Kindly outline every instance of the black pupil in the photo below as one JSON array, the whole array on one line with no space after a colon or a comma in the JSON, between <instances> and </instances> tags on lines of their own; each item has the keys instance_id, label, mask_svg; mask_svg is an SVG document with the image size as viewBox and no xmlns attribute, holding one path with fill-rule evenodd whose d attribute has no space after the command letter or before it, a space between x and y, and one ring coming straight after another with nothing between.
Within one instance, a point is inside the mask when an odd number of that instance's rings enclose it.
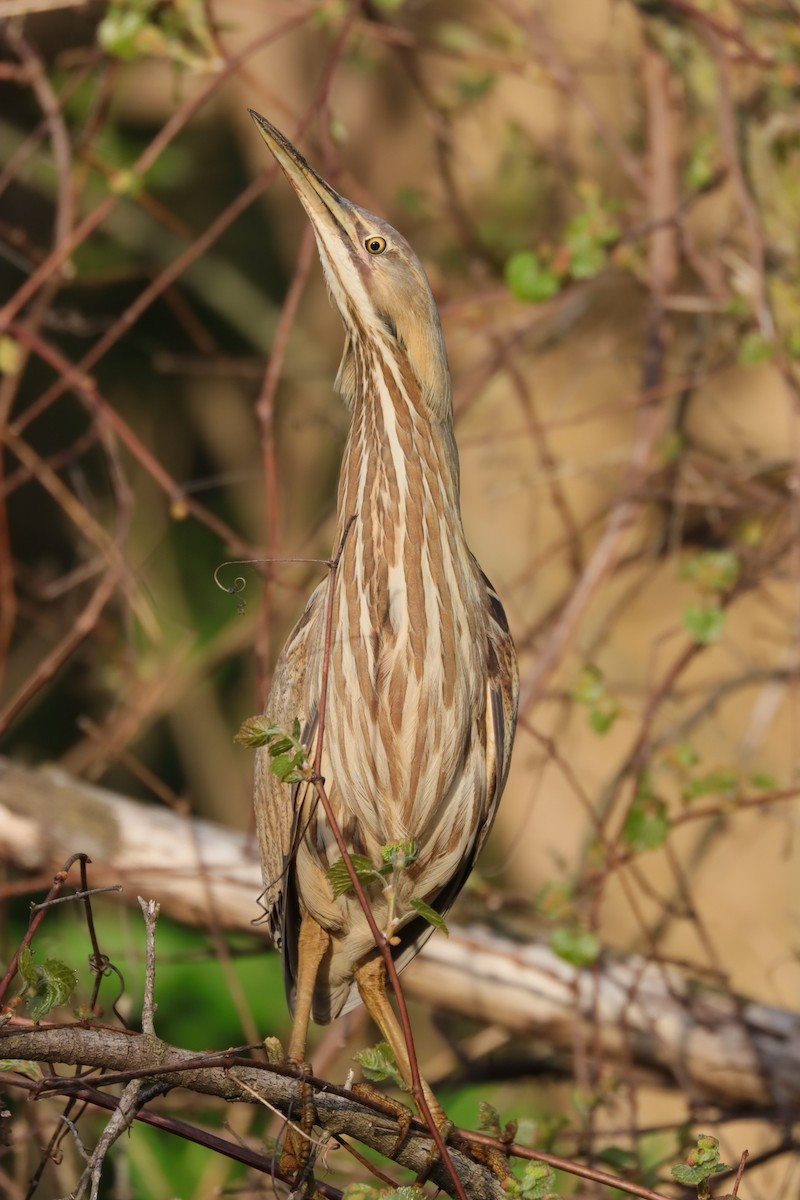
<instances>
[{"instance_id":1,"label":"black pupil","mask_svg":"<svg viewBox=\"0 0 800 1200\"><path fill-rule=\"evenodd\" d=\"M370 249L376 252L380 250L381 246L379 239L371 239L370 244Z\"/></svg>"}]
</instances>

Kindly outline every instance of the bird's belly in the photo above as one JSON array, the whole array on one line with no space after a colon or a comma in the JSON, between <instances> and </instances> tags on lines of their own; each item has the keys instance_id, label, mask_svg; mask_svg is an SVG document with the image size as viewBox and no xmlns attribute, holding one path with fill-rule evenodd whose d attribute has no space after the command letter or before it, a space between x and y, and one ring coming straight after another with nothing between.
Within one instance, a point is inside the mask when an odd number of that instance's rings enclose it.
<instances>
[{"instance_id":1,"label":"bird's belly","mask_svg":"<svg viewBox=\"0 0 800 1200\"><path fill-rule=\"evenodd\" d=\"M333 790L352 830L356 851L368 853L390 842L413 838L423 852L427 843L441 839L443 827L457 818L463 805L464 775L472 773L472 757L484 741L485 695L476 654L464 647L446 663L441 644L428 645L421 657L410 636L373 637L370 645L347 646L332 654L325 754Z\"/></svg>"}]
</instances>

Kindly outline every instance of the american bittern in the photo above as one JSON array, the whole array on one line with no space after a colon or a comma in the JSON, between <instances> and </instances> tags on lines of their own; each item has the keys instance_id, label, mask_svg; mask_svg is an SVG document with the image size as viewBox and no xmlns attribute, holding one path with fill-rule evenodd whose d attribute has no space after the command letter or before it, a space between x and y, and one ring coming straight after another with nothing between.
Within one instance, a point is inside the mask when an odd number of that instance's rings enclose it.
<instances>
[{"instance_id":1,"label":"american bittern","mask_svg":"<svg viewBox=\"0 0 800 1200\"><path fill-rule=\"evenodd\" d=\"M458 458L454 440L450 374L438 313L422 266L406 241L392 227L333 191L270 122L252 113L266 143L297 193L310 219L330 292L345 324L346 342L335 386L353 414L338 489L336 546L343 546L333 585L322 769L332 808L349 851L380 865L384 846L408 840L415 846L389 900L379 882L364 886L379 929L390 927L398 970L414 957L433 930L411 903L418 898L444 915L459 893L490 830L507 775L516 720L518 679L514 649L501 603L467 546L460 516ZM385 968L357 898L351 892L335 898L325 871L341 857L312 785L296 784L291 792L272 772L264 749L257 760L255 798L268 924L283 957L286 990L294 1021L288 1057L303 1062L309 1016L323 1024L364 1001L410 1083L410 1068L404 1039L386 994ZM277 662L265 712L271 722L289 728L299 717L303 744L313 757L321 693L329 586L327 579L316 588Z\"/></svg>"}]
</instances>

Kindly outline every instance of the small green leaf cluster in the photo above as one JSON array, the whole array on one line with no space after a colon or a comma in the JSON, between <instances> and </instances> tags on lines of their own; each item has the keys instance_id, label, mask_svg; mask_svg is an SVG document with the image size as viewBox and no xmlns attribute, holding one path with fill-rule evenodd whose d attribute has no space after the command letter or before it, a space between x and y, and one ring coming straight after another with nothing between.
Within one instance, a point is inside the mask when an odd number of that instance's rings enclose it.
<instances>
[{"instance_id":1,"label":"small green leaf cluster","mask_svg":"<svg viewBox=\"0 0 800 1200\"><path fill-rule=\"evenodd\" d=\"M749 330L741 339L739 343L737 357L739 363L744 366L754 366L772 359L777 348L776 344L773 340L767 339L759 330Z\"/></svg>"},{"instance_id":2,"label":"small green leaf cluster","mask_svg":"<svg viewBox=\"0 0 800 1200\"><path fill-rule=\"evenodd\" d=\"M340 858L327 869L326 876L331 887L334 900L353 891L353 883L344 858ZM367 884L391 872L391 868L384 867L377 871L372 862L367 856L353 853L349 856L351 865L359 882Z\"/></svg>"},{"instance_id":3,"label":"small green leaf cluster","mask_svg":"<svg viewBox=\"0 0 800 1200\"><path fill-rule=\"evenodd\" d=\"M588 279L596 276L607 266L610 249L620 236L620 227L613 214L618 206L613 202L603 198L595 183L585 182L579 186L579 194L584 206L566 225L560 245L543 249L540 253L529 250L521 251L511 256L506 262L505 275L507 286L518 299L531 303L541 303L556 295L567 281Z\"/></svg>"},{"instance_id":4,"label":"small green leaf cluster","mask_svg":"<svg viewBox=\"0 0 800 1200\"><path fill-rule=\"evenodd\" d=\"M392 1189L387 1188L379 1189L367 1184L358 1183L348 1185L343 1192L343 1200L424 1200L425 1194L420 1188L413 1186L402 1186Z\"/></svg>"},{"instance_id":5,"label":"small green leaf cluster","mask_svg":"<svg viewBox=\"0 0 800 1200\"><path fill-rule=\"evenodd\" d=\"M635 852L639 852L657 849L664 844L669 832L670 824L665 800L653 791L648 776L643 776L627 814L622 831L622 838Z\"/></svg>"},{"instance_id":6,"label":"small green leaf cluster","mask_svg":"<svg viewBox=\"0 0 800 1200\"><path fill-rule=\"evenodd\" d=\"M741 570L741 562L737 553L729 548L719 548L704 551L693 556L681 565L681 578L692 580L702 592L720 593L728 591L738 580Z\"/></svg>"},{"instance_id":7,"label":"small green leaf cluster","mask_svg":"<svg viewBox=\"0 0 800 1200\"><path fill-rule=\"evenodd\" d=\"M417 860L419 852L418 844L411 838L385 844L381 849L381 863L377 868L367 856L354 853L349 855L350 863L359 882L365 884L380 882L388 902L389 910L386 935L390 942L395 943L394 932L399 922L395 918L396 886L399 875ZM353 891L353 882L344 859L340 858L327 869L326 876L331 887L334 900ZM409 900L413 910L436 929L448 935L449 931L443 917L422 898L414 896Z\"/></svg>"},{"instance_id":8,"label":"small green leaf cluster","mask_svg":"<svg viewBox=\"0 0 800 1200\"><path fill-rule=\"evenodd\" d=\"M266 748L271 759L271 771L283 782L291 784L309 780L311 776L311 768L308 762L307 751L300 741L301 729L299 720L295 718L290 732L272 723L264 716L255 716L245 720L234 738L234 743L250 748Z\"/></svg>"},{"instance_id":9,"label":"small green leaf cluster","mask_svg":"<svg viewBox=\"0 0 800 1200\"><path fill-rule=\"evenodd\" d=\"M601 955L602 945L597 934L590 930L570 924L557 927L552 933L549 940L550 947L558 957L577 967L587 967L594 963Z\"/></svg>"},{"instance_id":10,"label":"small green leaf cluster","mask_svg":"<svg viewBox=\"0 0 800 1200\"><path fill-rule=\"evenodd\" d=\"M366 1078L374 1082L391 1082L404 1090L408 1090L399 1070L393 1051L387 1043L382 1042L358 1052L353 1056L355 1061L359 1063Z\"/></svg>"},{"instance_id":11,"label":"small green leaf cluster","mask_svg":"<svg viewBox=\"0 0 800 1200\"><path fill-rule=\"evenodd\" d=\"M354 853L350 855L350 862L359 881L367 884L378 880L383 881L397 872L405 869L416 861L419 851L417 843L412 839L406 839L401 841L389 843L381 848L381 865L377 868L367 856ZM340 858L326 872L335 899L353 890L353 884L344 859Z\"/></svg>"},{"instance_id":12,"label":"small green leaf cluster","mask_svg":"<svg viewBox=\"0 0 800 1200\"><path fill-rule=\"evenodd\" d=\"M205 8L202 0L175 0L168 6L157 0L111 0L98 27L99 45L109 54L126 62L149 56L168 59L177 65L200 71L212 69L216 60Z\"/></svg>"},{"instance_id":13,"label":"small green leaf cluster","mask_svg":"<svg viewBox=\"0 0 800 1200\"><path fill-rule=\"evenodd\" d=\"M575 966L582 967L589 966L600 957L602 945L596 933L586 928L576 898L574 887L567 882L552 882L543 886L534 898L534 907L538 915L553 926L549 941L550 947L557 956Z\"/></svg>"},{"instance_id":14,"label":"small green leaf cluster","mask_svg":"<svg viewBox=\"0 0 800 1200\"><path fill-rule=\"evenodd\" d=\"M553 1191L556 1182L555 1173L549 1165L539 1162L529 1162L526 1167L521 1179L510 1178L504 1182L504 1189L513 1200L558 1200L558 1194Z\"/></svg>"},{"instance_id":15,"label":"small green leaf cluster","mask_svg":"<svg viewBox=\"0 0 800 1200\"><path fill-rule=\"evenodd\" d=\"M601 737L610 730L620 713L619 703L609 692L603 672L596 664L590 663L584 666L579 675L573 688L573 699L586 707L590 728Z\"/></svg>"},{"instance_id":16,"label":"small green leaf cluster","mask_svg":"<svg viewBox=\"0 0 800 1200\"><path fill-rule=\"evenodd\" d=\"M697 645L710 645L720 640L724 627L724 612L716 605L705 603L689 603L683 610L681 619L684 628Z\"/></svg>"},{"instance_id":17,"label":"small green leaf cluster","mask_svg":"<svg viewBox=\"0 0 800 1200\"><path fill-rule=\"evenodd\" d=\"M21 993L31 1018L35 1023L53 1009L67 1002L76 985L77 978L74 970L58 959L48 959L41 963L36 963L31 949L24 944L19 950L18 971L24 985Z\"/></svg>"},{"instance_id":18,"label":"small green leaf cluster","mask_svg":"<svg viewBox=\"0 0 800 1200\"><path fill-rule=\"evenodd\" d=\"M682 611L682 625L697 645L708 645L720 640L724 627L724 612L719 603L719 597L729 591L739 579L742 563L736 552L728 548L721 548L706 551L694 556L681 566L681 577L692 581L704 598L701 602L689 603Z\"/></svg>"},{"instance_id":19,"label":"small green leaf cluster","mask_svg":"<svg viewBox=\"0 0 800 1200\"><path fill-rule=\"evenodd\" d=\"M699 1135L695 1146L688 1155L685 1163L677 1164L671 1168L672 1177L679 1183L696 1186L699 1200L705 1200L710 1194L710 1178L730 1168L720 1160L718 1139L711 1135Z\"/></svg>"}]
</instances>

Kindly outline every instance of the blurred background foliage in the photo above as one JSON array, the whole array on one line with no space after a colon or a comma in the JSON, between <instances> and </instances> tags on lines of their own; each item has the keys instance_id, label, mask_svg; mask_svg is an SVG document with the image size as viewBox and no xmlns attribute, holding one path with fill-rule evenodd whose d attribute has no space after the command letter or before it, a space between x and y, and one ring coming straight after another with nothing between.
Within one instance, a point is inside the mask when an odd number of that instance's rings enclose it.
<instances>
[{"instance_id":1,"label":"blurred background foliage","mask_svg":"<svg viewBox=\"0 0 800 1200\"><path fill-rule=\"evenodd\" d=\"M794 0L371 0L170 0L75 4L5 3L0 81L0 422L0 658L4 755L32 764L53 760L77 778L245 830L250 827L250 756L232 743L241 720L260 708L276 653L324 567L305 561L330 555L335 481L348 421L331 387L343 341L296 200L274 173L245 109L264 111L342 192L400 227L422 257L439 301L453 369L465 523L473 549L505 602L521 657L523 708L511 779L490 847L460 911L548 941L569 961L593 964L602 950L637 951L704 972L716 985L783 1008L798 1006L797 840L800 505L800 12ZM478 1094L529 1123L538 1143L575 1151L590 1131L624 1124L629 1167L653 1183L693 1114L685 1099L590 1068L577 1080L469 1083L445 1095L450 1115L473 1125ZM161 921L158 995L161 1036L186 1046L224 1046L286 1029L279 964L250 939L229 943ZM199 1195L241 1179L236 1167L207 1165L207 1151L139 1129L116 1169L118 1195ZM728 1127L727 1161L736 1161L744 1139L765 1155L747 1196L790 1194L800 1169L786 1130L751 1116ZM124 1015L135 1023L141 976L139 917L101 903L104 948L125 971ZM418 1014L426 1051L446 1085L461 1027ZM25 923L23 864L5 866L5 950L14 949ZM59 914L44 926L54 953L77 967L86 953L80 921ZM76 1159L66 1148L67 1165L45 1176L40 1195L63 1193ZM250 1114L232 1119L254 1139L266 1124Z\"/></svg>"}]
</instances>

